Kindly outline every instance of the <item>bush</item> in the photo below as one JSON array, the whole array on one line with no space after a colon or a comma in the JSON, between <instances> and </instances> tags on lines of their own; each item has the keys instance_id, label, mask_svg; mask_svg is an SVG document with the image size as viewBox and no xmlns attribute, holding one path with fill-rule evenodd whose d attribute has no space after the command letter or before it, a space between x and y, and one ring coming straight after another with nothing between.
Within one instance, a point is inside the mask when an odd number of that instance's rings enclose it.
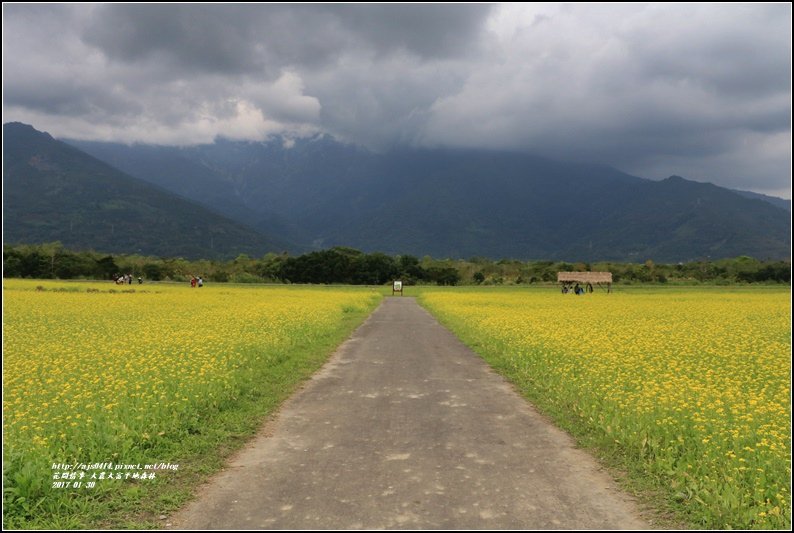
<instances>
[{"instance_id":1,"label":"bush","mask_svg":"<svg viewBox=\"0 0 794 533\"><path fill-rule=\"evenodd\" d=\"M228 282L230 277L228 272L224 271L217 271L209 276L209 279L214 282Z\"/></svg>"},{"instance_id":2,"label":"bush","mask_svg":"<svg viewBox=\"0 0 794 533\"><path fill-rule=\"evenodd\" d=\"M263 282L262 278L246 272L242 272L231 275L229 280L233 283L261 283Z\"/></svg>"}]
</instances>

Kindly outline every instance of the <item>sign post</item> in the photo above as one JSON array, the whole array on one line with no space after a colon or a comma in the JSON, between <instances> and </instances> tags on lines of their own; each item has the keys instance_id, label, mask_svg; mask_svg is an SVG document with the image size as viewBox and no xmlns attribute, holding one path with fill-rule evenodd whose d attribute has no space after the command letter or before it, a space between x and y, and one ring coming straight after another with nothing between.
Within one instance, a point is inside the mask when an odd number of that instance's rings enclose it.
<instances>
[{"instance_id":1,"label":"sign post","mask_svg":"<svg viewBox=\"0 0 794 533\"><path fill-rule=\"evenodd\" d=\"M393 284L393 291L392 293L393 297L396 292L399 292L402 297L403 294L402 281L394 281Z\"/></svg>"}]
</instances>

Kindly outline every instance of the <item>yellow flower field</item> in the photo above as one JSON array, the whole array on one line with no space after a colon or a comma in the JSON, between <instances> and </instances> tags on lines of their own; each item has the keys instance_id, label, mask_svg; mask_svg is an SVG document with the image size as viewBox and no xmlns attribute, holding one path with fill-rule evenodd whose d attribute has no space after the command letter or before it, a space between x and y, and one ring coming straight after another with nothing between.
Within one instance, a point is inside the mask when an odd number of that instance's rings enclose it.
<instances>
[{"instance_id":1,"label":"yellow flower field","mask_svg":"<svg viewBox=\"0 0 794 533\"><path fill-rule=\"evenodd\" d=\"M614 294L598 293L584 296L564 295L552 291L504 290L456 291L426 290L421 301L498 369L506 373L537 405L585 442L609 454L644 483L663 490L669 506L681 512L693 525L714 528L788 528L791 524L790 450L791 314L787 291L722 291L713 289L701 290L622 291Z\"/></svg>"},{"instance_id":2,"label":"yellow flower field","mask_svg":"<svg viewBox=\"0 0 794 533\"><path fill-rule=\"evenodd\" d=\"M296 381L322 364L310 350L338 333L347 314L366 315L382 297L372 290L211 286L198 289L173 285L115 286L109 283L75 283L4 280L3 346L4 364L3 378L5 521L18 528L42 513L35 505L75 499L74 491L52 490L52 463L151 462L171 457L185 438L204 431L212 414L233 410L239 395L262 394L261 402L276 404ZM278 391L272 398L261 391Z\"/></svg>"}]
</instances>

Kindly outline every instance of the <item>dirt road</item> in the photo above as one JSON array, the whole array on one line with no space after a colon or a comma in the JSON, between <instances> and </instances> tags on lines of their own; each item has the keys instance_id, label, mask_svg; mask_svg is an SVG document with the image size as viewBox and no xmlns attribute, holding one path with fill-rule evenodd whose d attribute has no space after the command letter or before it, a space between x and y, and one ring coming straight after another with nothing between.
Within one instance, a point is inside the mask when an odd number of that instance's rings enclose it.
<instances>
[{"instance_id":1,"label":"dirt road","mask_svg":"<svg viewBox=\"0 0 794 533\"><path fill-rule=\"evenodd\" d=\"M409 297L390 298L361 326L312 380L283 406L277 419L232 460L230 466L199 491L199 498L168 521L173 529L649 529L633 504L587 454L575 449L569 437L549 424L499 376Z\"/></svg>"}]
</instances>

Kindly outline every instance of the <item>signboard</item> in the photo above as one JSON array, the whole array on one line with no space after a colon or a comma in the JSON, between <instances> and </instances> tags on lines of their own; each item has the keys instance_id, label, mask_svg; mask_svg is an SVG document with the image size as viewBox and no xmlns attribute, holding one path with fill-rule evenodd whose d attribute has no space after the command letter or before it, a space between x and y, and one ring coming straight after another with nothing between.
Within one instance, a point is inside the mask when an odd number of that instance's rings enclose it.
<instances>
[{"instance_id":1,"label":"signboard","mask_svg":"<svg viewBox=\"0 0 794 533\"><path fill-rule=\"evenodd\" d=\"M399 292L402 297L402 290L403 292L402 285L402 281L394 281L393 284L393 295L397 292Z\"/></svg>"}]
</instances>

